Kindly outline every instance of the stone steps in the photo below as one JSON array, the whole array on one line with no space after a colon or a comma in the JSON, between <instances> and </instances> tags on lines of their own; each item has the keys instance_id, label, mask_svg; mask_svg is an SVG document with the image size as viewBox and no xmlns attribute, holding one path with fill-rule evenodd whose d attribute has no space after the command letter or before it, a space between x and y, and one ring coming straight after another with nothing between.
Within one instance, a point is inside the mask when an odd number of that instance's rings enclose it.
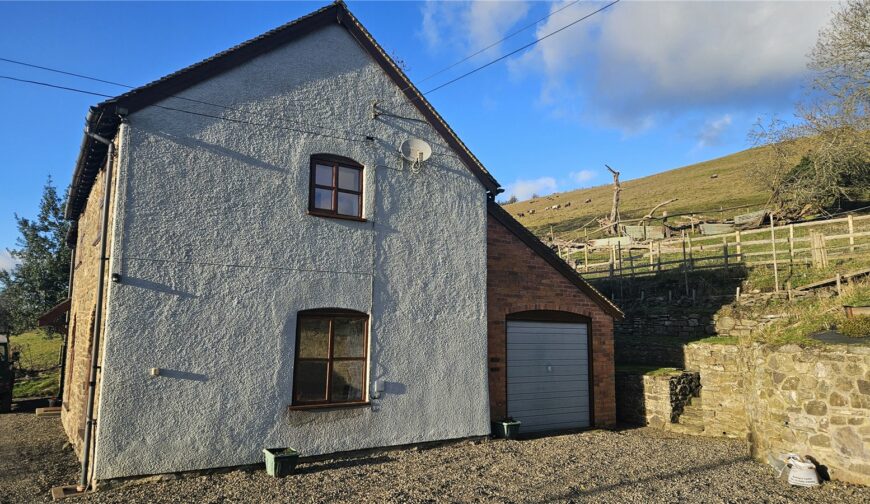
<instances>
[{"instance_id":1,"label":"stone steps","mask_svg":"<svg viewBox=\"0 0 870 504\"><path fill-rule=\"evenodd\" d=\"M702 429L704 428L705 424L704 418L702 414L691 414L687 415L685 411L680 417L678 421L680 425L696 426Z\"/></svg>"},{"instance_id":2,"label":"stone steps","mask_svg":"<svg viewBox=\"0 0 870 504\"><path fill-rule=\"evenodd\" d=\"M705 421L701 397L693 397L685 407L676 424L671 424L675 431L690 434L703 434L705 427Z\"/></svg>"},{"instance_id":3,"label":"stone steps","mask_svg":"<svg viewBox=\"0 0 870 504\"><path fill-rule=\"evenodd\" d=\"M676 424L668 424L668 430L678 433L682 434L695 435L702 435L704 431L703 425L700 426L696 425L691 425L678 423Z\"/></svg>"}]
</instances>

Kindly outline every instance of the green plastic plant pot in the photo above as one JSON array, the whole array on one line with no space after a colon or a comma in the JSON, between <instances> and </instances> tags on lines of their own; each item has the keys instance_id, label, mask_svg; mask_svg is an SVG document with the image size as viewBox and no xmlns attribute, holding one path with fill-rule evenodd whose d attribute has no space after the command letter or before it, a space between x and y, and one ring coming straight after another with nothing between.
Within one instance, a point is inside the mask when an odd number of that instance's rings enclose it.
<instances>
[{"instance_id":1,"label":"green plastic plant pot","mask_svg":"<svg viewBox=\"0 0 870 504\"><path fill-rule=\"evenodd\" d=\"M298 461L299 453L292 448L268 448L263 450L265 457L266 470L269 475L275 477L283 477L293 473Z\"/></svg>"},{"instance_id":2,"label":"green plastic plant pot","mask_svg":"<svg viewBox=\"0 0 870 504\"><path fill-rule=\"evenodd\" d=\"M514 420L506 420L500 421L492 422L492 433L496 438L513 439L517 437L519 433L521 425L521 422Z\"/></svg>"}]
</instances>

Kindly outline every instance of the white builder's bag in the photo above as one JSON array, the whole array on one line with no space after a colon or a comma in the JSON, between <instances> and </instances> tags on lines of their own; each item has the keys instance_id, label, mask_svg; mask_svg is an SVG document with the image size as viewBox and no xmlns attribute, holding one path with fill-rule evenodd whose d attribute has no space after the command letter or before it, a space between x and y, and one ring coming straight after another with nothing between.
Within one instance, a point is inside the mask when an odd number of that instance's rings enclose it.
<instances>
[{"instance_id":1,"label":"white builder's bag","mask_svg":"<svg viewBox=\"0 0 870 504\"><path fill-rule=\"evenodd\" d=\"M785 457L789 468L788 481L791 485L806 487L812 487L820 485L819 477L814 464L795 454L787 454Z\"/></svg>"}]
</instances>

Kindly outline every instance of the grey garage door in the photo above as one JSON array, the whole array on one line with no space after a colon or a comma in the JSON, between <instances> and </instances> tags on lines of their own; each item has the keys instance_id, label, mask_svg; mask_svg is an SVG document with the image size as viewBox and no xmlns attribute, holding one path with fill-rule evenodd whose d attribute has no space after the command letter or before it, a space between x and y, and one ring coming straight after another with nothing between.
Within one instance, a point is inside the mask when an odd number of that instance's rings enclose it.
<instances>
[{"instance_id":1,"label":"grey garage door","mask_svg":"<svg viewBox=\"0 0 870 504\"><path fill-rule=\"evenodd\" d=\"M579 323L507 321L507 410L509 416L522 422L521 433L586 427L590 426L588 347L587 324Z\"/></svg>"}]
</instances>

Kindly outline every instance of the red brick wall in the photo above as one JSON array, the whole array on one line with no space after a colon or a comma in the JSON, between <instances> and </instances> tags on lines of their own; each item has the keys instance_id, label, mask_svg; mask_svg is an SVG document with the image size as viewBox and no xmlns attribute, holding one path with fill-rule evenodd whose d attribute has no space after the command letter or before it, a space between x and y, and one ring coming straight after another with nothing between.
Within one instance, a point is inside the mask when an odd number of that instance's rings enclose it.
<instances>
[{"instance_id":1,"label":"red brick wall","mask_svg":"<svg viewBox=\"0 0 870 504\"><path fill-rule=\"evenodd\" d=\"M506 316L511 313L532 310L558 310L582 315L591 319L593 382L593 420L595 426L610 426L616 422L613 332L613 319L585 294L494 218L488 217L488 340L490 409L493 420L506 417Z\"/></svg>"}]
</instances>

